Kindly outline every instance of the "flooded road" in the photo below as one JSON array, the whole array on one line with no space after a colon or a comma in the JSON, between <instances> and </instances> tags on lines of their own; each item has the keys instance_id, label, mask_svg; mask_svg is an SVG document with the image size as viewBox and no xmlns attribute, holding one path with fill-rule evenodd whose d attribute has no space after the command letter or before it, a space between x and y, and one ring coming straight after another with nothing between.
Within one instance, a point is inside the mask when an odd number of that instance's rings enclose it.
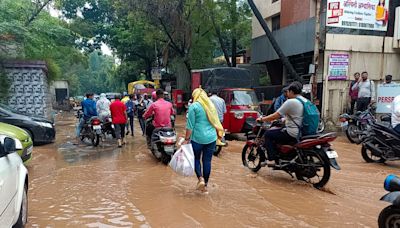
<instances>
[{"instance_id":1,"label":"flooded road","mask_svg":"<svg viewBox=\"0 0 400 228\"><path fill-rule=\"evenodd\" d=\"M65 114L58 117L57 125L57 140L54 144L35 147L32 161L28 164L29 174L29 227L103 227L107 228L122 227L377 227L377 218L379 213L387 204L378 200L384 194L383 181L388 173L398 174L400 163L393 162L388 165L368 164L363 161L358 146L347 143L346 138L340 138L334 143L334 147L339 154L339 163L342 167L342 171L332 171L331 179L323 191L315 189L311 186L293 179L285 173L264 168L256 175L242 166L241 153L243 142L233 141L223 151L219 158L214 157L208 196L195 192L196 178L185 178L177 175L168 167L156 161L145 145L145 140L140 134L136 121L136 137L128 136L128 145L121 149L117 148L114 140L108 139L97 148L93 148L89 144L73 145L75 120L71 115ZM183 132L183 120L177 122L180 136Z\"/></svg>"}]
</instances>

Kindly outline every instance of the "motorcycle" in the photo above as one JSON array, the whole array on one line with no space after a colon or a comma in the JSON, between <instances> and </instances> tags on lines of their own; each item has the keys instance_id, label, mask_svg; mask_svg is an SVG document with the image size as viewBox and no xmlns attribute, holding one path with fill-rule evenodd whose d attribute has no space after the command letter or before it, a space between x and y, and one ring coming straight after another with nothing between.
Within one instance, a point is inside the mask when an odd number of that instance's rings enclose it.
<instances>
[{"instance_id":1,"label":"motorcycle","mask_svg":"<svg viewBox=\"0 0 400 228\"><path fill-rule=\"evenodd\" d=\"M363 134L364 132L369 130L371 125L376 122L374 116L371 111L371 107L369 107L366 111L362 112L358 111L355 115L350 115L346 113L341 115L340 114L339 120L341 124L342 129L346 132L346 135L349 141L352 143L360 144L362 142Z\"/></svg>"},{"instance_id":2,"label":"motorcycle","mask_svg":"<svg viewBox=\"0 0 400 228\"><path fill-rule=\"evenodd\" d=\"M85 122L82 128L80 136L81 141L84 141L85 138L89 139L92 143L93 146L98 146L99 144L102 132L101 120L96 116L95 117L91 117L89 120ZM83 117L82 116L82 114L78 114L79 118Z\"/></svg>"},{"instance_id":3,"label":"motorcycle","mask_svg":"<svg viewBox=\"0 0 400 228\"><path fill-rule=\"evenodd\" d=\"M371 129L367 132L365 132L365 136L363 138L361 153L364 160L369 163L374 162L382 163L386 161L400 160L400 134L396 132L393 128L384 124L379 123L375 123L371 125ZM384 122L389 121L387 116L384 116L380 119Z\"/></svg>"},{"instance_id":4,"label":"motorcycle","mask_svg":"<svg viewBox=\"0 0 400 228\"><path fill-rule=\"evenodd\" d=\"M109 115L108 117L104 118L102 126L102 132L104 136L108 135L112 135L113 138L116 138L115 129L114 123L113 125L112 123L112 119Z\"/></svg>"},{"instance_id":5,"label":"motorcycle","mask_svg":"<svg viewBox=\"0 0 400 228\"><path fill-rule=\"evenodd\" d=\"M394 175L388 175L384 182L384 189L389 192L379 200L384 201L391 203L391 205L383 209L380 213L378 218L378 222L379 228L390 228L399 227L400 221L400 178Z\"/></svg>"},{"instance_id":6,"label":"motorcycle","mask_svg":"<svg viewBox=\"0 0 400 228\"><path fill-rule=\"evenodd\" d=\"M170 161L172 157L176 150L176 148L177 136L175 131L174 128L157 128L153 130L151 138L147 136L146 137L147 143L153 155L160 161L167 165ZM152 125L152 118L151 118L146 121L146 125ZM147 131L147 126L146 129Z\"/></svg>"},{"instance_id":7,"label":"motorcycle","mask_svg":"<svg viewBox=\"0 0 400 228\"><path fill-rule=\"evenodd\" d=\"M322 135L314 135L302 137L300 141L294 145L277 145L278 159L276 165L268 166L274 170L281 170L286 172L294 178L293 173L294 173L297 179L303 181L310 183L316 188L321 188L326 185L329 180L331 171L330 166L340 171L340 167L337 163L336 158L338 158L337 152L331 149L331 145L328 143L335 140L337 136L333 133L330 133ZM265 124L258 123L253 119L248 119L246 126L253 126L252 130L246 133L247 141L242 151L242 161L244 166L249 168L252 172L258 172L263 165L261 164L268 159L266 149L264 146L264 134L266 130L275 127L281 127L282 123L276 122Z\"/></svg>"}]
</instances>

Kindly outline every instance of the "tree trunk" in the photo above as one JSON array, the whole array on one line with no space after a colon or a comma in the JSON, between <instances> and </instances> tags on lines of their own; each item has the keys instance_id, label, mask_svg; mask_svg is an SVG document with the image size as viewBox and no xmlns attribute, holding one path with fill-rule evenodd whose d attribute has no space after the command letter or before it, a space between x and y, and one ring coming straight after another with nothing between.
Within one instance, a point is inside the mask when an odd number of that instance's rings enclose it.
<instances>
[{"instance_id":1,"label":"tree trunk","mask_svg":"<svg viewBox=\"0 0 400 228\"><path fill-rule=\"evenodd\" d=\"M226 46L221 34L220 27L216 24L215 19L214 13L212 11L211 13L211 17L213 25L213 26L215 29L216 34L218 38L218 40L220 44L221 49L223 52L227 65L230 67L232 66Z\"/></svg>"},{"instance_id":2,"label":"tree trunk","mask_svg":"<svg viewBox=\"0 0 400 228\"><path fill-rule=\"evenodd\" d=\"M237 41L235 35L233 35L232 40L232 56L231 54L232 58L232 67L236 67L237 65L236 55L237 53L236 54L237 50Z\"/></svg>"}]
</instances>

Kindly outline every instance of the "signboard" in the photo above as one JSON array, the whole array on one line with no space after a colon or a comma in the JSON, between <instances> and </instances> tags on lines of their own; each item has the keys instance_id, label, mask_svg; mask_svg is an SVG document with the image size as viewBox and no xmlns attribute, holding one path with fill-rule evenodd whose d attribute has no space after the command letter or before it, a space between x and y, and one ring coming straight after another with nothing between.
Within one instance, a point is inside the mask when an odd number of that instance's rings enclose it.
<instances>
[{"instance_id":1,"label":"signboard","mask_svg":"<svg viewBox=\"0 0 400 228\"><path fill-rule=\"evenodd\" d=\"M376 112L379 113L391 113L392 109L392 103L395 97L399 95L400 95L400 84L388 84L390 85L380 84L382 85L378 85L377 92L377 108Z\"/></svg>"},{"instance_id":2,"label":"signboard","mask_svg":"<svg viewBox=\"0 0 400 228\"><path fill-rule=\"evenodd\" d=\"M329 80L347 80L348 76L349 60L349 54L330 54L329 57L328 79Z\"/></svg>"},{"instance_id":3,"label":"signboard","mask_svg":"<svg viewBox=\"0 0 400 228\"><path fill-rule=\"evenodd\" d=\"M328 0L327 19L326 26L345 28L368 30L383 31L387 31L387 28L389 16L389 0Z\"/></svg>"},{"instance_id":4,"label":"signboard","mask_svg":"<svg viewBox=\"0 0 400 228\"><path fill-rule=\"evenodd\" d=\"M152 80L159 80L163 79L161 77L161 68L153 68L151 71Z\"/></svg>"}]
</instances>

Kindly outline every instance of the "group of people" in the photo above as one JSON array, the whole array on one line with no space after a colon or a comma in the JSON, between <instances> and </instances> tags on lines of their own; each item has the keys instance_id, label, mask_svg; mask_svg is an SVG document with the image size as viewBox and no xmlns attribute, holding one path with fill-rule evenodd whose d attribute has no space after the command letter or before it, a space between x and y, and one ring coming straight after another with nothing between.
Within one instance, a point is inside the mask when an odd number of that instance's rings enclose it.
<instances>
[{"instance_id":1,"label":"group of people","mask_svg":"<svg viewBox=\"0 0 400 228\"><path fill-rule=\"evenodd\" d=\"M355 108L359 111L363 111L367 110L370 104L375 102L375 85L373 81L368 78L368 72L361 72L363 73L356 72L354 75L354 80L350 82L349 96L350 98L350 109L349 113L354 115ZM392 75L386 75L384 84L388 85L389 84L396 84L392 80Z\"/></svg>"},{"instance_id":2,"label":"group of people","mask_svg":"<svg viewBox=\"0 0 400 228\"><path fill-rule=\"evenodd\" d=\"M81 103L83 115L79 122L76 133L77 137L80 137L82 127L91 117L98 116L103 122L107 117L112 117L112 122L115 128L115 134L118 141L118 147L122 147L122 145L126 144L125 136L130 134L134 137L134 117L137 116L142 131L142 135L145 135L146 128L145 125L145 111L149 109L156 99L155 93L152 100L147 94L142 95L133 95L127 96L122 99L122 96L117 95L111 102L104 93L101 94L99 99L96 103L93 93L88 93L85 100Z\"/></svg>"}]
</instances>

